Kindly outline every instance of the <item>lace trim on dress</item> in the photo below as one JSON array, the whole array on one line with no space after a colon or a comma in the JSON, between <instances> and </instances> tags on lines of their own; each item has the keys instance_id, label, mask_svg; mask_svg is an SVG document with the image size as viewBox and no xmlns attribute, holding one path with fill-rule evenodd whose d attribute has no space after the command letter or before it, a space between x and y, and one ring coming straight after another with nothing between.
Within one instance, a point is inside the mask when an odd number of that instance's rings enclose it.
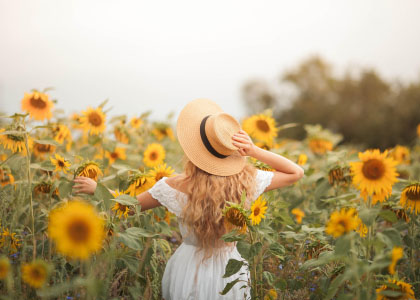
<instances>
[{"instance_id":1,"label":"lace trim on dress","mask_svg":"<svg viewBox=\"0 0 420 300\"><path fill-rule=\"evenodd\" d=\"M165 181L167 177L163 177L151 188L148 191L154 199L156 199L161 204L167 208L170 212L175 214L178 217L182 214L182 209L178 199L177 198L178 194L183 193L168 185Z\"/></svg>"},{"instance_id":2,"label":"lace trim on dress","mask_svg":"<svg viewBox=\"0 0 420 300\"><path fill-rule=\"evenodd\" d=\"M274 173L270 171L259 170L258 168L256 178L256 190L255 194L254 199L258 198L271 183L274 175Z\"/></svg>"}]
</instances>

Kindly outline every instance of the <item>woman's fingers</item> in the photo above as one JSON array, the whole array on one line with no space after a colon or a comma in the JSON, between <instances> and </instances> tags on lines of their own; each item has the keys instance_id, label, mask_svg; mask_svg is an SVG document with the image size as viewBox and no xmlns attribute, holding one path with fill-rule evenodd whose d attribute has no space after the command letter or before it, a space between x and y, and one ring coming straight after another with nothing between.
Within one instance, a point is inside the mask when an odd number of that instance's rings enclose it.
<instances>
[{"instance_id":1,"label":"woman's fingers","mask_svg":"<svg viewBox=\"0 0 420 300\"><path fill-rule=\"evenodd\" d=\"M244 143L249 143L249 140L247 138L239 137L235 137L234 135L233 140L236 141Z\"/></svg>"}]
</instances>

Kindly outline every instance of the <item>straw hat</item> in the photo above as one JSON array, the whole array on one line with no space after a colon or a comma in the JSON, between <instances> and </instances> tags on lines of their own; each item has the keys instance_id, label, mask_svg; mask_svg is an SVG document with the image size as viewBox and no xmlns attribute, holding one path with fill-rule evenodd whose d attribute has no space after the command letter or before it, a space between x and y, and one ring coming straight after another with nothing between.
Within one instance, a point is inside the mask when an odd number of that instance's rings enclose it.
<instances>
[{"instance_id":1,"label":"straw hat","mask_svg":"<svg viewBox=\"0 0 420 300\"><path fill-rule=\"evenodd\" d=\"M245 165L246 161L244 157L239 154L238 149L232 143L232 136L241 129L239 122L233 117L225 112L213 101L206 99L198 99L190 102L186 105L180 113L177 123L177 137L186 155L192 163L201 169L211 174L222 176L229 176L239 173Z\"/></svg>"}]
</instances>

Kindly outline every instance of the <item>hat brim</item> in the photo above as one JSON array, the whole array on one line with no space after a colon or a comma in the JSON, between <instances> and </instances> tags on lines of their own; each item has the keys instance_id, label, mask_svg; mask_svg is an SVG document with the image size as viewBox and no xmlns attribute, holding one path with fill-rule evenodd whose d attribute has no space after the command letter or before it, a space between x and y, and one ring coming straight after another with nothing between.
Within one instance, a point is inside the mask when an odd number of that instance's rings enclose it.
<instances>
[{"instance_id":1,"label":"hat brim","mask_svg":"<svg viewBox=\"0 0 420 300\"><path fill-rule=\"evenodd\" d=\"M204 117L224 111L214 102L207 99L197 99L187 104L180 113L178 119L176 128L178 140L188 159L199 168L211 174L222 176L230 176L238 173L244 168L246 161L244 157L237 151L225 158L219 158L210 153L204 145L201 138L200 131L200 125Z\"/></svg>"}]
</instances>

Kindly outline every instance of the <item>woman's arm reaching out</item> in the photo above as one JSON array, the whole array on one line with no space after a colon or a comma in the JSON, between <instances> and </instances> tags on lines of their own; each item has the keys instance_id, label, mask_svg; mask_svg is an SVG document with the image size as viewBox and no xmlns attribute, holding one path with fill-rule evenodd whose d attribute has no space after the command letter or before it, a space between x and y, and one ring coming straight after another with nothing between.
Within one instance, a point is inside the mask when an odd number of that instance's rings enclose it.
<instances>
[{"instance_id":1,"label":"woman's arm reaching out","mask_svg":"<svg viewBox=\"0 0 420 300\"><path fill-rule=\"evenodd\" d=\"M280 155L260 148L254 145L251 139L245 131L241 130L232 137L232 141L233 145L239 148L239 153L244 156L251 156L270 166L275 169L273 178L271 184L264 190L267 191L290 185L302 178L304 174L303 168L290 160Z\"/></svg>"},{"instance_id":2,"label":"woman's arm reaching out","mask_svg":"<svg viewBox=\"0 0 420 300\"><path fill-rule=\"evenodd\" d=\"M139 204L141 205L141 211L142 211L154 208L160 206L162 204L155 199L154 199L148 191L146 191L136 196L137 199Z\"/></svg>"}]
</instances>

